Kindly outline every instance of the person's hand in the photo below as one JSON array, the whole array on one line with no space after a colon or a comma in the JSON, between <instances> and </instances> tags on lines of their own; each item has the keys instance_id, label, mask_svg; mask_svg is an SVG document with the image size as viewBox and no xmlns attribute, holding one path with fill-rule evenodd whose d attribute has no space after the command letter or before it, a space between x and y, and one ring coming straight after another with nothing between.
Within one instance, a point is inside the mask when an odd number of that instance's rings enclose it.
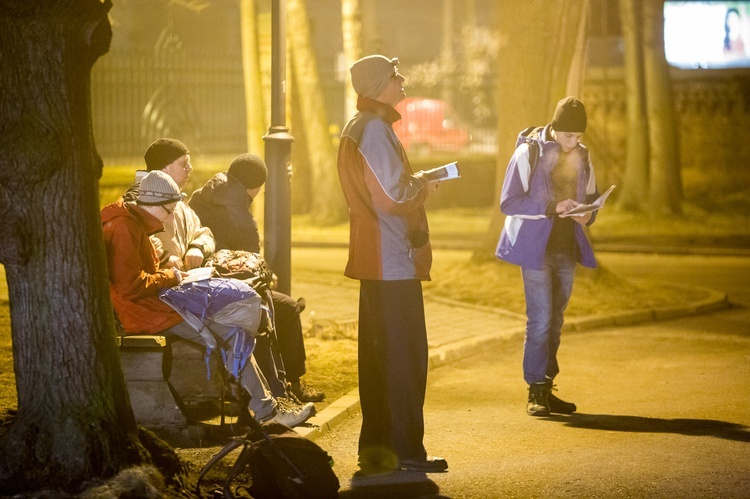
<instances>
[{"instance_id":1,"label":"person's hand","mask_svg":"<svg viewBox=\"0 0 750 499\"><path fill-rule=\"evenodd\" d=\"M580 204L576 201L571 199L566 199L566 200L558 202L556 206L555 210L557 214L563 214L569 211L574 208Z\"/></svg>"},{"instance_id":2,"label":"person's hand","mask_svg":"<svg viewBox=\"0 0 750 499\"><path fill-rule=\"evenodd\" d=\"M185 269L188 270L201 266L203 262L204 258L202 251L199 249L194 247L189 249L185 255L184 259L185 265Z\"/></svg>"},{"instance_id":3,"label":"person's hand","mask_svg":"<svg viewBox=\"0 0 750 499\"><path fill-rule=\"evenodd\" d=\"M183 266L182 261L179 257L175 256L171 256L165 263L162 268L173 268L176 270L181 270Z\"/></svg>"},{"instance_id":4,"label":"person's hand","mask_svg":"<svg viewBox=\"0 0 750 499\"><path fill-rule=\"evenodd\" d=\"M419 172L415 174L414 173L414 177L421 181L423 185L427 190L428 194L430 194L434 192L438 189L440 182L434 182L430 181L424 176L423 172Z\"/></svg>"},{"instance_id":5,"label":"person's hand","mask_svg":"<svg viewBox=\"0 0 750 499\"><path fill-rule=\"evenodd\" d=\"M188 273L177 269L174 269L174 274L177 279L179 285L183 279L184 278L188 276Z\"/></svg>"},{"instance_id":6,"label":"person's hand","mask_svg":"<svg viewBox=\"0 0 750 499\"><path fill-rule=\"evenodd\" d=\"M572 218L578 223L583 226L585 226L590 220L593 214L591 211L580 216L574 216L570 217Z\"/></svg>"}]
</instances>

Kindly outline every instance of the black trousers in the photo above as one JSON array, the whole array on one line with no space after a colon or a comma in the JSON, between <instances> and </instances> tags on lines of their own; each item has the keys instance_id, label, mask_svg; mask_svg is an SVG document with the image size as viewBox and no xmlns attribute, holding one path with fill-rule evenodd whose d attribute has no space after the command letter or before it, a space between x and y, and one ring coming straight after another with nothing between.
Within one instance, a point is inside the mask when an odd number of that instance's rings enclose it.
<instances>
[{"instance_id":1,"label":"black trousers","mask_svg":"<svg viewBox=\"0 0 750 499\"><path fill-rule=\"evenodd\" d=\"M287 295L272 290L271 294L275 328L275 337L257 337L254 353L257 363L266 379L272 394L276 397L286 395L286 381L295 381L306 373L306 354L300 316L300 311L296 300Z\"/></svg>"},{"instance_id":2,"label":"black trousers","mask_svg":"<svg viewBox=\"0 0 750 499\"><path fill-rule=\"evenodd\" d=\"M421 281L415 280L388 281L361 280L360 287L358 348L360 401L363 419L359 442L360 459L383 450L394 453L400 459L423 457L426 453L423 445L424 427L423 408L425 396L428 362L428 352Z\"/></svg>"}]
</instances>

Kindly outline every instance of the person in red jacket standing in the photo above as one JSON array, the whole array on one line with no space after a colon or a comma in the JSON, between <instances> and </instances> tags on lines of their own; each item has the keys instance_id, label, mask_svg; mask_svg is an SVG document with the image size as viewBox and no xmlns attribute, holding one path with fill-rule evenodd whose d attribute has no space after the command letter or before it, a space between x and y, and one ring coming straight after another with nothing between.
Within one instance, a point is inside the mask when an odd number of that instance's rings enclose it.
<instances>
[{"instance_id":1,"label":"person in red jacket standing","mask_svg":"<svg viewBox=\"0 0 750 499\"><path fill-rule=\"evenodd\" d=\"M359 330L359 393L363 420L359 440L359 464L363 473L397 469L430 472L445 471L448 466L445 459L428 456L423 444L424 428L423 410L428 364L428 353L421 280L429 280L432 257L424 201L438 187L420 173L414 174L404 150L391 125L401 117L394 107L405 98L404 77L397 71L398 59L374 55L357 60L350 69L353 88L358 94L357 113L343 129L338 155L338 174L349 207L350 223L349 256L345 276L360 280Z\"/></svg>"}]
</instances>

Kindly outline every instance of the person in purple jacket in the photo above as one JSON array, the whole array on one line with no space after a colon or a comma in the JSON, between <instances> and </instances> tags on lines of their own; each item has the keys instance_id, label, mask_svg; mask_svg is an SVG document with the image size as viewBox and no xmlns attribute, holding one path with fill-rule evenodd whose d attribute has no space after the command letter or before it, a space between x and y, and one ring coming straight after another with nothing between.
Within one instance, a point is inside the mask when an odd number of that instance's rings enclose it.
<instances>
[{"instance_id":1,"label":"person in purple jacket","mask_svg":"<svg viewBox=\"0 0 750 499\"><path fill-rule=\"evenodd\" d=\"M575 404L563 401L552 393L553 381L560 371L557 358L564 313L570 297L577 263L594 268L597 260L582 228L595 222L596 211L576 216L564 216L567 212L582 203L590 203L598 197L594 172L587 149L579 142L587 127L587 115L583 103L574 97L567 97L558 102L551 124L535 131L518 145L507 167L501 194L500 209L507 216L496 251L497 258L521 266L525 293L527 321L525 335L523 362L524 379L530 387L526 412L532 416L547 416L551 413L569 414L576 411Z\"/></svg>"}]
</instances>

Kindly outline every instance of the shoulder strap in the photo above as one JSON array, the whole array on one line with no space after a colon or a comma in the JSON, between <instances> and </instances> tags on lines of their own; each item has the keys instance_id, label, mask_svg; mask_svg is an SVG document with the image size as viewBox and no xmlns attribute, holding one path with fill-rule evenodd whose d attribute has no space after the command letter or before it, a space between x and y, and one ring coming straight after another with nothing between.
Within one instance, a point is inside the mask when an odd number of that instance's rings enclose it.
<instances>
[{"instance_id":1,"label":"shoulder strap","mask_svg":"<svg viewBox=\"0 0 750 499\"><path fill-rule=\"evenodd\" d=\"M535 168L538 161L540 150L540 146L538 142L533 140L528 140L527 143L529 147L529 155L530 173L530 177L533 173Z\"/></svg>"}]
</instances>

